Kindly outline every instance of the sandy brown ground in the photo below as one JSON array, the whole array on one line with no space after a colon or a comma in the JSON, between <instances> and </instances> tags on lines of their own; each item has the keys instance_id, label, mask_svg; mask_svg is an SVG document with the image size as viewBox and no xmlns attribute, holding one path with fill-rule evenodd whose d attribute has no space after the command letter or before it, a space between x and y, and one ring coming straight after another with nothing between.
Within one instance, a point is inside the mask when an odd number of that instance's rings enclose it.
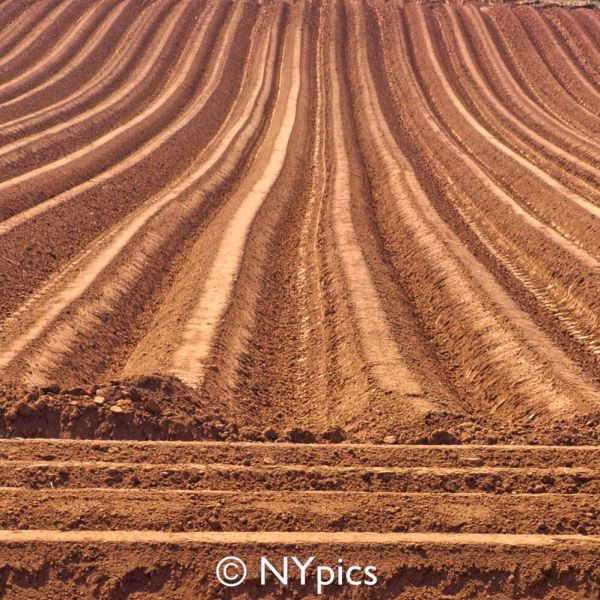
<instances>
[{"instance_id":1,"label":"sandy brown ground","mask_svg":"<svg viewBox=\"0 0 600 600\"><path fill-rule=\"evenodd\" d=\"M378 565L381 578L377 587L335 587L338 597L427 598L593 598L599 596L600 373L600 13L592 7L567 8L549 3L509 3L306 0L235 1L144 0L0 0L0 438L0 596L11 598L273 598L315 596L315 585L259 586L255 566L259 554L312 553L326 564L340 557ZM213 576L219 557L238 551L253 571L242 587L226 590Z\"/></svg>"}]
</instances>

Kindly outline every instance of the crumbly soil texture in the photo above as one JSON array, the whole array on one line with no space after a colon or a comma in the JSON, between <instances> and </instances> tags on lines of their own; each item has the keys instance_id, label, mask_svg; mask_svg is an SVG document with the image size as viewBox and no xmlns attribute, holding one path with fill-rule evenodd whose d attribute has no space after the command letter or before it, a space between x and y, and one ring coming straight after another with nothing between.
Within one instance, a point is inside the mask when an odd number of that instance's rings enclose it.
<instances>
[{"instance_id":1,"label":"crumbly soil texture","mask_svg":"<svg viewBox=\"0 0 600 600\"><path fill-rule=\"evenodd\" d=\"M535 414L518 425L511 424L492 428L485 420L472 418L460 413L433 412L424 414L419 421L408 426L389 418L383 427L373 431L356 430L351 433L339 424L324 428L294 427L293 421L277 420L263 422L261 427L252 422L231 420L219 404L204 401L198 391L176 378L156 375L109 381L101 385L85 385L62 389L57 383L40 386L7 385L1 390L0 409L0 437L5 438L49 438L119 440L221 441L226 442L249 441L311 443L356 443L437 445L488 444L596 445L600 439L600 416L594 418L560 419L540 427L535 422Z\"/></svg>"},{"instance_id":2,"label":"crumbly soil texture","mask_svg":"<svg viewBox=\"0 0 600 600\"><path fill-rule=\"evenodd\" d=\"M375 0L39 0L0 0L0 598L318 598L317 566L375 565L377 585L332 584L323 593L341 598L491 598L586 599L600 597L600 15L596 3ZM316 556L307 581L260 583L259 557ZM214 572L220 559L235 554L247 563L247 578L236 587L222 586Z\"/></svg>"}]
</instances>

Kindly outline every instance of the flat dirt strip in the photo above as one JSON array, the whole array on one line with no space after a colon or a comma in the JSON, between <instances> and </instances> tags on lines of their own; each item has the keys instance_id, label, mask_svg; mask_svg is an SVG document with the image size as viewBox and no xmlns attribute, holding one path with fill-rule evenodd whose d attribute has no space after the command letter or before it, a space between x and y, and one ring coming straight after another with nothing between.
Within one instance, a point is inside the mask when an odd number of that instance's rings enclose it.
<instances>
[{"instance_id":1,"label":"flat dirt strip","mask_svg":"<svg viewBox=\"0 0 600 600\"><path fill-rule=\"evenodd\" d=\"M338 598L587 600L600 596L600 11L596 8L507 2L372 0L106 0L0 0L0 597L20 599ZM261 556L280 568L283 557L314 558L303 579L294 567L286 583L270 572L261 580ZM220 560L234 555L245 563L244 578L229 587L240 564L218 572Z\"/></svg>"}]
</instances>

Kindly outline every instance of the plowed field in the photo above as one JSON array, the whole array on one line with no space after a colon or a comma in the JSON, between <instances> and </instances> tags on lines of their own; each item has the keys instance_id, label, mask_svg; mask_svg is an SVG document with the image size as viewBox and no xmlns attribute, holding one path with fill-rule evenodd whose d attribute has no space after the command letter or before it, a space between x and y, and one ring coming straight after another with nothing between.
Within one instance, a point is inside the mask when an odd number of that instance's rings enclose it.
<instances>
[{"instance_id":1,"label":"plowed field","mask_svg":"<svg viewBox=\"0 0 600 600\"><path fill-rule=\"evenodd\" d=\"M600 11L593 8L385 0L0 0L0 598L242 598L335 597L412 599L493 598L592 599L600 595ZM316 566L337 564L377 566L377 584L370 586L335 582L320 591L314 578ZM287 584L259 578L260 557L316 557L306 585L294 573ZM218 560L233 554L247 562L247 579L235 588L222 585L214 574Z\"/></svg>"}]
</instances>

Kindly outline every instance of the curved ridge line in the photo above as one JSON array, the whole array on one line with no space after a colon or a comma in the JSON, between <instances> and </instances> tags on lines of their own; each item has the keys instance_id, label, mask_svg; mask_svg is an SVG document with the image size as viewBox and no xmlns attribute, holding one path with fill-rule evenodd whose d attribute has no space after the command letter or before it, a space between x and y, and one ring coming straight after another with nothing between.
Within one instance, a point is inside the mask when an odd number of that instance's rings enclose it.
<instances>
[{"instance_id":1,"label":"curved ridge line","mask_svg":"<svg viewBox=\"0 0 600 600\"><path fill-rule=\"evenodd\" d=\"M36 62L28 69L20 73L13 78L5 82L0 84L0 99L7 90L9 95L11 89L39 73L46 74L50 74L55 78L59 73L51 74L54 66L53 61L62 59L71 48L72 44L77 41L83 31L98 18L98 15L104 13L104 7L100 4L88 7L77 19L65 36L48 52L44 54L42 60ZM4 107L8 102L12 102L13 98L9 98L4 101L0 100L0 108ZM96 23L96 27L100 26L105 19L100 18L100 23ZM67 62L70 62L71 58L67 58Z\"/></svg>"},{"instance_id":2,"label":"curved ridge line","mask_svg":"<svg viewBox=\"0 0 600 600\"><path fill-rule=\"evenodd\" d=\"M472 24L485 48L490 62L499 70L502 77L502 81L509 89L510 94L520 99L519 103L525 110L525 105L535 112L539 122L545 122L547 127L555 132L560 129L562 138L563 133L580 140L587 145L593 146L600 153L600 146L570 130L566 128L562 122L550 116L528 97L517 84L509 70L504 63L497 50L491 42L484 26L480 21L480 13L476 9L472 11L463 11L470 23ZM504 106L501 99L488 87L483 87L484 80L482 74L484 70L482 66L477 66L473 57L477 53L471 44L471 49L460 28L456 12L449 7L445 7L446 13L450 15L453 26L455 38L459 41L461 48L461 53L469 63L471 71L478 70L479 87L494 104L509 120L523 131L524 135L529 135L540 144L548 147L574 164L581 164L588 173L591 168L593 177L597 175L597 169L583 159L578 157L542 136L530 127L515 114Z\"/></svg>"},{"instance_id":3,"label":"curved ridge line","mask_svg":"<svg viewBox=\"0 0 600 600\"><path fill-rule=\"evenodd\" d=\"M145 143L136 149L119 163L110 167L105 171L70 189L58 195L17 214L4 221L0 222L0 236L4 235L25 222L46 212L51 209L64 203L81 193L111 179L131 166L152 153L161 146L176 132L182 129L190 120L194 118L199 110L197 101L190 107L174 122L168 128L163 130ZM203 37L198 36L196 43L200 45ZM172 81L170 88L176 88ZM121 126L126 129L130 123Z\"/></svg>"},{"instance_id":4,"label":"curved ridge line","mask_svg":"<svg viewBox=\"0 0 600 600\"><path fill-rule=\"evenodd\" d=\"M575 64L563 46L560 41L561 33L556 31L554 27L550 26L546 19L534 11L528 11L528 14L533 14L535 19L542 27L546 33L546 38L552 39L552 46L556 48L562 60L562 64L566 66L570 72L574 74L578 81L594 96L600 99L600 92L595 86L587 77L585 72ZM565 43L569 44L565 39Z\"/></svg>"},{"instance_id":5,"label":"curved ridge line","mask_svg":"<svg viewBox=\"0 0 600 600\"><path fill-rule=\"evenodd\" d=\"M151 12L148 5L137 17L123 33L122 37L116 45L113 54L100 68L84 86L65 97L59 99L53 103L38 110L9 119L0 123L0 133L7 134L20 132L23 126L30 125L35 119L52 113L60 108L67 107L95 88L100 89L106 85L107 75L113 76L112 71L121 63L123 56L120 49L124 46L137 50L144 35L150 36ZM127 58L128 63L135 59L136 53L131 51ZM168 17L162 23L168 22ZM142 51L141 57L145 56Z\"/></svg>"},{"instance_id":6,"label":"curved ridge line","mask_svg":"<svg viewBox=\"0 0 600 600\"><path fill-rule=\"evenodd\" d=\"M282 170L295 119L296 110L300 87L300 48L303 28L299 27L294 37L290 87L286 101L284 116L274 142L271 158L264 172L247 195L230 222L221 240L215 257L204 284L204 290L184 329L183 340L173 358L171 372L190 384L198 386L202 383L206 367L205 362L210 354L218 325L224 315L228 305L242 258L246 241L254 218ZM281 94L281 81L279 91Z\"/></svg>"},{"instance_id":7,"label":"curved ridge line","mask_svg":"<svg viewBox=\"0 0 600 600\"><path fill-rule=\"evenodd\" d=\"M162 239L150 229L143 233L145 237L135 248L130 261L124 268L118 270L99 290L95 290L93 297L80 307L74 308L70 319L56 327L50 340L44 340L44 347L29 364L35 363L35 372L40 375L60 365L59 361L72 350L76 335L85 335L94 331L94 319L102 318L94 309L95 302L100 296L107 305L113 302L119 293L121 298L134 285L135 277L148 262L147 255L161 247ZM248 126L247 117L256 111L255 101L262 86L257 84L253 89L255 93L246 100L247 109L239 120L235 121L234 126L228 128L231 122L224 123L202 153L201 157L208 156L199 165L163 194L165 198L160 200L159 211L176 202L184 194L190 192L194 193L180 217L185 220L195 209L203 204L206 197L202 192L203 178L228 151L232 142L244 126ZM263 54L260 61L264 72L267 68L267 58L268 44L263 44ZM230 50L232 45L231 41L223 51L219 64L226 64L225 50ZM256 35L254 30L251 35L251 46L248 56L255 49ZM230 114L234 114L239 106L235 101ZM149 219L139 223L138 231L147 223ZM118 247L122 242L116 241L110 243ZM151 217L156 218L162 216L155 212ZM200 182L200 190L192 189ZM216 86L220 78L215 78ZM131 242L132 236L125 241ZM122 370L126 371L127 365Z\"/></svg>"},{"instance_id":8,"label":"curved ridge line","mask_svg":"<svg viewBox=\"0 0 600 600\"><path fill-rule=\"evenodd\" d=\"M95 139L88 145L59 159L7 180L0 182L0 191L12 188L37 176L55 171L105 145L144 121L150 116L159 110L180 87L189 73L194 61L195 53L202 44L204 33L211 19L207 19L199 35L195 36L194 41L176 77L170 81L167 87L159 97L146 109L125 123ZM212 15L214 16L217 4L213 4ZM80 116L79 120L85 118Z\"/></svg>"},{"instance_id":9,"label":"curved ridge line","mask_svg":"<svg viewBox=\"0 0 600 600\"><path fill-rule=\"evenodd\" d=\"M533 216L526 212L507 194L488 177L471 156L467 154L443 127L438 119L428 106L424 95L413 75L413 84L416 90L423 109L429 117L428 123L430 127L440 138L445 140L457 153L487 189L501 201L506 203L516 214L533 227L540 230L544 235L568 251L577 259L581 260L588 266L596 269L599 263L589 255L582 251L554 230L546 227ZM542 284L534 284L528 274L524 273L500 252L495 247L488 238L461 207L459 202L454 201L456 209L490 253L497 258L520 283L533 294L543 307L556 315L571 335L593 353L597 354L597 341L591 336L585 336L574 324L571 317L559 316L559 309L553 310L556 305L549 292L547 282ZM585 318L589 318L591 311L586 307L582 307L579 299L572 300L579 310L583 311ZM571 298L570 290L563 290L561 298ZM512 241L504 239L504 243L514 248ZM494 224L490 223L490 227L495 230ZM590 259L596 262L585 262ZM590 322L594 322L593 315Z\"/></svg>"},{"instance_id":10,"label":"curved ridge line","mask_svg":"<svg viewBox=\"0 0 600 600\"><path fill-rule=\"evenodd\" d=\"M411 165L397 144L382 111L375 91L370 69L358 71L362 78L364 95L368 100L371 114L377 115L373 134L380 142L373 147L380 149L380 159L385 163L391 188L398 194L398 203L406 212L405 219L415 231L415 239L421 239L423 249L428 247L433 260L441 257L450 263L443 267L444 285L452 305L460 308L463 315L468 308L470 315L476 307L480 307L478 320L469 323L475 334L483 340L489 340L485 347L490 356L487 365L493 365L495 371L499 371L498 362L504 355L514 357L516 350L523 347L518 364L522 379L515 375L513 382L530 381L534 372L536 386L544 385L546 396L543 401L546 407L554 413L572 409L572 400L563 393L554 391L552 383L547 383L545 377L548 371L547 362L555 362L551 355L556 354L564 361L564 352L555 346L547 346L548 338L508 296L492 276L460 241L449 227L440 217L423 190ZM565 359L569 366L563 380L569 389L574 382L585 389L591 389L581 379L578 372L571 372L571 360ZM510 318L512 326L508 330L500 324L498 315ZM493 300L494 310L490 311L481 298L482 294ZM502 346L496 336L489 333L491 324L496 332L502 335ZM530 403L538 396L528 389ZM529 339L528 346L523 346L523 338ZM363 44L358 44L364 54Z\"/></svg>"},{"instance_id":11,"label":"curved ridge line","mask_svg":"<svg viewBox=\"0 0 600 600\"><path fill-rule=\"evenodd\" d=\"M26 37L22 38L12 50L0 59L0 72L5 64L9 63L26 49L30 47L40 36L44 30L52 26L55 20L72 5L76 4L77 0L63 3L57 2L56 6L47 14L43 18L33 29L29 31Z\"/></svg>"},{"instance_id":12,"label":"curved ridge line","mask_svg":"<svg viewBox=\"0 0 600 600\"><path fill-rule=\"evenodd\" d=\"M485 139L499 150L539 178L543 182L582 208L595 218L600 218L600 207L592 203L571 191L537 166L518 154L498 139L474 117L457 95L445 76L432 43L431 34L426 24L423 12L419 5L418 11L420 24L428 55L435 72L445 92L456 108L466 121Z\"/></svg>"},{"instance_id":13,"label":"curved ridge line","mask_svg":"<svg viewBox=\"0 0 600 600\"><path fill-rule=\"evenodd\" d=\"M330 78L332 93L332 104L331 111L333 142L333 153L335 165L332 206L333 226L354 313L357 320L360 337L368 368L376 380L383 389L395 392L407 397L411 404L421 410L431 410L434 406L422 398L423 389L408 368L393 337L388 321L364 255L353 223L352 210L353 195L350 186L351 167L348 160L344 129L341 116L342 110L339 70L339 65L336 59L335 46L332 42L330 49Z\"/></svg>"},{"instance_id":14,"label":"curved ridge line","mask_svg":"<svg viewBox=\"0 0 600 600\"><path fill-rule=\"evenodd\" d=\"M117 89L105 99L91 108L69 119L0 147L0 157L4 156L38 140L43 139L79 124L89 121L96 115L117 105L137 87L149 74L159 60L169 40L179 24L186 5L182 3L166 20L167 28L160 36L153 52L146 59L143 66L134 77L123 86ZM169 98L166 94L170 87L169 86L158 95L153 104L160 101L164 102ZM30 171L18 177L26 177L34 171ZM121 127L127 128L132 121L129 121ZM0 191L3 184L12 180L6 180L0 183ZM105 135L109 135L115 130L111 130ZM39 168L44 169L47 165Z\"/></svg>"},{"instance_id":15,"label":"curved ridge line","mask_svg":"<svg viewBox=\"0 0 600 600\"><path fill-rule=\"evenodd\" d=\"M115 3L115 5L107 12L110 13L103 18L93 32L91 36L84 44L59 72L54 74L51 78L40 83L34 87L7 101L0 104L0 109L22 101L32 95L41 92L46 88L67 76L79 66L85 60L92 55L99 42L119 19L128 6L127 2ZM4 123L0 129L4 129ZM14 79L9 83L14 83ZM0 86L0 92L1 90L3 86Z\"/></svg>"},{"instance_id":16,"label":"curved ridge line","mask_svg":"<svg viewBox=\"0 0 600 600\"><path fill-rule=\"evenodd\" d=\"M0 372L4 369L16 358L19 353L44 332L65 308L72 304L85 290L89 288L106 266L115 259L121 250L132 239L139 229L163 208L167 204L175 199L185 185L181 183L169 191L161 195L151 203L139 210L137 214L112 232L112 240L91 262L84 273L80 274L76 280L67 284L61 292L55 296L55 302L27 331L16 339L0 356ZM213 87L217 85L223 65L220 59L229 45L224 42L220 50L220 55L215 61L215 66L197 103L204 105L210 97ZM228 43L235 25L239 20L239 13L230 20L227 33ZM10 317L3 323L3 328L14 319Z\"/></svg>"}]
</instances>

